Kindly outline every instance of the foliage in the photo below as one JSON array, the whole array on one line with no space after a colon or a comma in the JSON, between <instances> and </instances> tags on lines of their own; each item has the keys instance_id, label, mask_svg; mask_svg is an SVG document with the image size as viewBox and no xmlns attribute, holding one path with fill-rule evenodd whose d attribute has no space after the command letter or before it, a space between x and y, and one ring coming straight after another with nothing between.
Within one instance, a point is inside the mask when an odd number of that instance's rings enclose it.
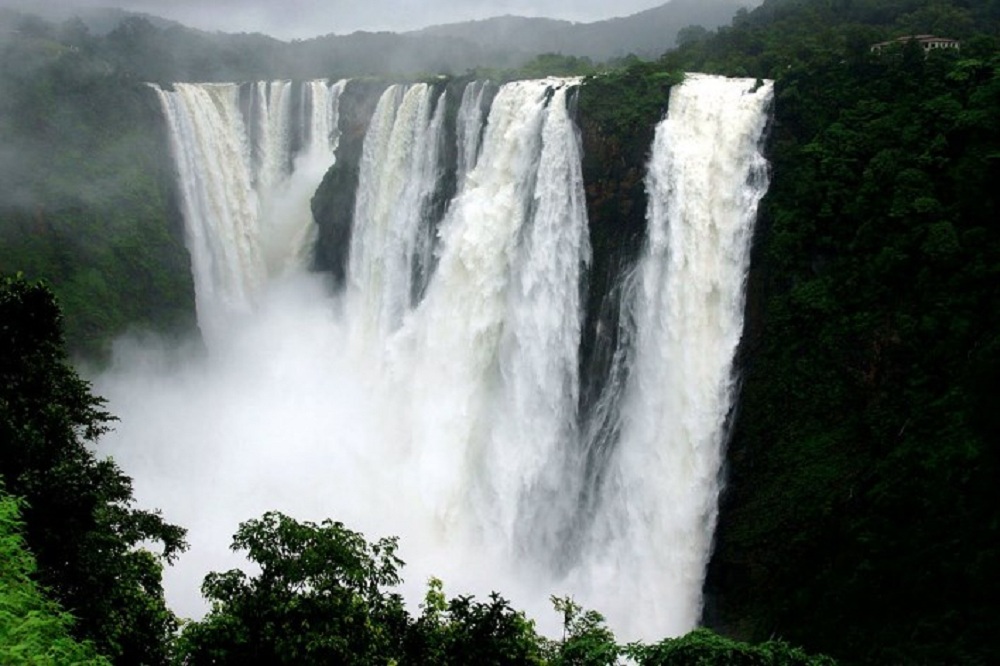
<instances>
[{"instance_id":1,"label":"foliage","mask_svg":"<svg viewBox=\"0 0 1000 666\"><path fill-rule=\"evenodd\" d=\"M741 643L718 635L706 629L698 629L680 638L668 639L654 645L631 645L628 651L630 657L641 666L834 666L834 660L825 656L810 656L801 650L781 641L769 641L756 645Z\"/></svg>"},{"instance_id":2,"label":"foliage","mask_svg":"<svg viewBox=\"0 0 1000 666\"><path fill-rule=\"evenodd\" d=\"M432 581L422 616L413 620L405 610L400 596L390 590L399 584L402 563L396 556L396 539L382 539L369 544L362 535L328 519L322 523L298 522L275 511L241 525L233 541L233 550L245 550L250 560L260 567L260 573L252 579L239 570L207 575L202 590L214 607L205 619L185 626L177 651L184 663L244 664L249 663L288 664L317 663L360 664L390 663L477 664L540 663L539 640L525 615L512 609L507 601L494 593L485 604L467 596L446 600L439 581Z\"/></svg>"},{"instance_id":3,"label":"foliage","mask_svg":"<svg viewBox=\"0 0 1000 666\"><path fill-rule=\"evenodd\" d=\"M31 577L36 571L35 559L25 545L22 535L23 528L18 501L6 493L0 483L0 662L10 666L42 664L78 664L82 666L108 666L109 662L98 654L91 643L75 641L70 634L74 619L45 596Z\"/></svg>"},{"instance_id":4,"label":"foliage","mask_svg":"<svg viewBox=\"0 0 1000 666\"><path fill-rule=\"evenodd\" d=\"M723 639L701 629L688 637L651 646L619 646L600 613L586 611L569 598L552 598L556 610L564 616L564 635L561 641L551 641L536 633L533 622L495 592L485 602L466 595L447 599L441 580L431 578L419 616L411 616L393 589L400 583L401 562L396 556L396 539L372 541L336 522L299 522L278 512L242 523L234 538L232 549L244 551L260 571L252 577L239 570L207 575L202 589L213 608L203 620L186 625L178 642L177 660L185 664L381 664L459 666L468 665L611 666L627 655L645 664L710 663L826 666L834 663L826 658L808 659L802 652L777 641L754 647ZM729 661L683 662L677 654L701 658L728 657Z\"/></svg>"},{"instance_id":5,"label":"foliage","mask_svg":"<svg viewBox=\"0 0 1000 666\"><path fill-rule=\"evenodd\" d=\"M667 68L729 75L780 78L787 73L826 64L855 61L868 55L872 44L899 36L928 33L967 41L978 35L996 36L1000 27L1000 17L995 3L982 0L967 2L948 0L767 0L753 11L742 10L735 15L731 26L720 28L709 36L697 34L663 56L661 62Z\"/></svg>"},{"instance_id":6,"label":"foliage","mask_svg":"<svg viewBox=\"0 0 1000 666\"><path fill-rule=\"evenodd\" d=\"M363 536L335 522L300 523L280 513L271 512L241 525L232 543L233 550L246 550L248 557L260 567L260 574L253 578L238 570L207 575L202 592L212 603L212 610L203 621L186 625L178 650L186 663L281 664L322 663L355 664L384 663L399 656L399 639L407 619L400 595L386 591L399 583L395 539L382 539L370 545Z\"/></svg>"},{"instance_id":7,"label":"foliage","mask_svg":"<svg viewBox=\"0 0 1000 666\"><path fill-rule=\"evenodd\" d=\"M110 459L98 459L90 448L113 419L65 360L60 313L50 290L17 276L0 277L0 439L0 476L9 492L25 499L26 542L37 558L39 582L50 589L58 602L79 619L74 631L78 637L92 640L100 651L120 663L161 663L166 660L168 642L177 622L164 604L160 583L161 559L171 560L184 546L184 530L164 522L157 513L133 509L131 482ZM138 547L153 543L161 544L164 552L160 557Z\"/></svg>"},{"instance_id":8,"label":"foliage","mask_svg":"<svg viewBox=\"0 0 1000 666\"><path fill-rule=\"evenodd\" d=\"M553 77L571 77L591 75L598 69L589 58L584 57L568 56L556 53L546 53L537 56L527 62L515 67L504 68L488 67L469 68L464 77L470 80L488 80L500 83L517 80Z\"/></svg>"},{"instance_id":9,"label":"foliage","mask_svg":"<svg viewBox=\"0 0 1000 666\"><path fill-rule=\"evenodd\" d=\"M643 133L658 123L665 113L671 87L683 81L683 74L666 71L655 63L634 62L623 68L588 76L582 87L580 109L582 116L599 125L602 132L608 135L630 137Z\"/></svg>"},{"instance_id":10,"label":"foliage","mask_svg":"<svg viewBox=\"0 0 1000 666\"><path fill-rule=\"evenodd\" d=\"M405 651L401 664L438 664L444 666L459 666L472 663L499 666L505 664L543 664L544 640L535 633L533 623L495 592L491 594L488 602L480 602L469 596L459 596L447 601L441 580L431 579L421 615L409 624L405 641Z\"/></svg>"},{"instance_id":11,"label":"foliage","mask_svg":"<svg viewBox=\"0 0 1000 666\"><path fill-rule=\"evenodd\" d=\"M561 643L557 645L550 663L554 666L612 666L618 663L618 657L624 653L624 649L617 644L613 632L606 626L604 617L598 612L584 609L570 598L551 597L555 610L563 615L564 636Z\"/></svg>"},{"instance_id":12,"label":"foliage","mask_svg":"<svg viewBox=\"0 0 1000 666\"><path fill-rule=\"evenodd\" d=\"M0 183L0 270L49 280L65 307L71 351L93 355L103 351L108 340L133 325L172 331L192 323L193 289L178 213L172 206L173 174L159 110L153 92L140 81L123 74L97 53L93 38L70 35L65 42L26 36L0 44Z\"/></svg>"}]
</instances>

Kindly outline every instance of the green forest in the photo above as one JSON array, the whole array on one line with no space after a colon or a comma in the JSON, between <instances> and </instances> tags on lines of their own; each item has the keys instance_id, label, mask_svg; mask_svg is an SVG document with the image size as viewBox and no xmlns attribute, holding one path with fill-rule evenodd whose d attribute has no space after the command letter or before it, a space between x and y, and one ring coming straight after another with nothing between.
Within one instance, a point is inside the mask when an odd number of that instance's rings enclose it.
<instances>
[{"instance_id":1,"label":"green forest","mask_svg":"<svg viewBox=\"0 0 1000 666\"><path fill-rule=\"evenodd\" d=\"M193 289L160 114L145 81L184 80L204 66L205 77L271 77L273 43L257 35L211 42L136 19L103 36L76 22L54 25L20 16L0 15L18 30L0 36L0 417L0 662L15 664L319 663L396 664L737 664L987 664L1000 662L995 564L1000 560L1000 446L1000 3L996 0L768 0L715 31L692 25L679 33L679 47L650 62L628 57L603 65L550 53L516 72L497 62L492 75L586 74L578 106L594 258L590 289L600 292L619 257L635 256L645 219L642 176L654 125L666 111L670 90L687 70L774 80L776 93L766 149L772 184L762 204L748 286L747 324L739 356L741 395L732 423L723 496L702 621L706 629L651 645L619 644L599 613L564 597L552 599L565 629L561 639L547 638L500 594L484 599L445 595L447 581L431 580L419 611L406 608L396 589L405 571L394 537L366 537L337 522L308 523L274 512L234 527L233 546L260 567L255 577L236 571L209 574L202 589L213 610L198 623L177 619L164 602L160 572L185 549L185 529L134 503L130 478L100 454L100 435L115 422L70 361L105 357L115 336L137 327L175 335L193 326ZM960 39L960 48L929 52L906 39L874 53L874 44L918 33Z\"/></svg>"}]
</instances>

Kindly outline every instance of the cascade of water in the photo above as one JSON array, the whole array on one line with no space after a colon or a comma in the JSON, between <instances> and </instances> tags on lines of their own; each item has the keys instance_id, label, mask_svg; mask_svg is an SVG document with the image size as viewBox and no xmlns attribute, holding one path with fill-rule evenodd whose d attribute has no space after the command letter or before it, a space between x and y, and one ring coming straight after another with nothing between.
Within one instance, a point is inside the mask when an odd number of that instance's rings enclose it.
<instances>
[{"instance_id":1,"label":"cascade of water","mask_svg":"<svg viewBox=\"0 0 1000 666\"><path fill-rule=\"evenodd\" d=\"M744 290L752 231L758 203L767 189L767 165L759 150L773 88L770 82L692 75L672 91L668 116L657 128L646 184L650 199L648 237L632 305L635 321L635 350L621 412L621 434L605 494L605 504L595 537L604 553L597 559L623 588L617 608L608 609L612 618L641 616L669 634L679 634L691 629L699 620L703 582L715 524L726 424L734 399L733 361L743 328Z\"/></svg>"},{"instance_id":2,"label":"cascade of water","mask_svg":"<svg viewBox=\"0 0 1000 666\"><path fill-rule=\"evenodd\" d=\"M505 323L499 349L500 385L491 416L492 434L487 462L489 469L503 472L491 474L490 494L496 499L490 518L499 524L501 536L518 550L530 550L537 559L563 560L567 520L575 513L580 462L575 444L579 387L578 370L582 311L580 287L583 267L591 260L579 138L567 108L569 87L576 82L567 82L552 93L541 130L542 142L535 185L530 195L529 212L512 265Z\"/></svg>"},{"instance_id":3,"label":"cascade of water","mask_svg":"<svg viewBox=\"0 0 1000 666\"><path fill-rule=\"evenodd\" d=\"M465 86L456 121L457 168L456 173L459 192L468 174L475 166L478 158L482 140L483 126L485 119L484 103L486 92L492 84L488 81L472 81Z\"/></svg>"},{"instance_id":4,"label":"cascade of water","mask_svg":"<svg viewBox=\"0 0 1000 666\"><path fill-rule=\"evenodd\" d=\"M376 344L398 328L426 285L432 260L433 221L428 219L428 210L440 178L439 152L442 139L446 99L427 84L416 84L408 87L397 85L386 90L380 99L364 142L360 167L348 272L350 309L356 328L356 339L363 345Z\"/></svg>"},{"instance_id":5,"label":"cascade of water","mask_svg":"<svg viewBox=\"0 0 1000 666\"><path fill-rule=\"evenodd\" d=\"M339 141L339 99L347 84L347 80L341 80L331 86L324 80L315 80L302 85L307 97L302 107L309 112L306 118L307 135L302 153L307 156L318 155L325 162L333 161Z\"/></svg>"},{"instance_id":6,"label":"cascade of water","mask_svg":"<svg viewBox=\"0 0 1000 666\"><path fill-rule=\"evenodd\" d=\"M263 204L262 220L266 220L264 245L270 274L278 274L291 269L307 267L311 262L313 249L318 232L311 212L311 199L326 173L336 160L336 149L339 142L339 101L347 81L342 79L331 87L325 79L303 83L307 105L304 111L308 120L303 144L291 163L291 170L268 190L269 195ZM292 127L286 127L285 137L292 136Z\"/></svg>"},{"instance_id":7,"label":"cascade of water","mask_svg":"<svg viewBox=\"0 0 1000 666\"><path fill-rule=\"evenodd\" d=\"M175 84L173 92L155 87L170 128L171 145L179 175L179 186L193 268L199 323L206 337L214 338L231 314L250 311L255 296L269 275L306 263L314 231L308 198L334 160L337 108L344 81L328 89L326 82L312 82L314 126L324 140L312 141L292 163L291 82L252 83L247 114L240 112L240 86L232 84Z\"/></svg>"},{"instance_id":8,"label":"cascade of water","mask_svg":"<svg viewBox=\"0 0 1000 666\"><path fill-rule=\"evenodd\" d=\"M291 81L275 81L273 82L260 82L252 84L251 118L253 123L253 146L255 187L259 193L272 193L278 185L288 177L291 166L292 123L290 118L292 109Z\"/></svg>"},{"instance_id":9,"label":"cascade of water","mask_svg":"<svg viewBox=\"0 0 1000 666\"><path fill-rule=\"evenodd\" d=\"M400 337L411 353L400 354L397 369L407 377L411 443L424 503L444 530L463 525L477 533L484 529L504 535L520 501L520 492L506 496L507 487L518 487L516 477L546 451L519 455L517 448L504 452L511 434L494 429L499 409L518 410L532 398L517 392L524 384L543 377L547 385L567 389L562 356L546 371L545 344L554 355L573 355L560 346L574 331L556 332L552 330L579 316L575 311L563 318L563 309L573 310L573 301L558 302L577 289L575 276L586 249L579 227L580 201L576 139L565 111L565 90L558 90L554 102L550 93L569 84L563 80L514 82L503 86L493 103L483 145L483 156L441 224L441 259L424 301ZM558 304L554 310L516 320L516 310L531 297ZM529 356L518 371L524 376L509 378L500 355L516 356L522 350ZM538 418L561 422L548 428L552 438L565 433L561 425L566 415L557 411L544 415L540 405ZM565 257L552 256L560 242L572 242ZM562 267L557 275L542 277L542 267ZM508 515L498 522L494 516L500 506Z\"/></svg>"},{"instance_id":10,"label":"cascade of water","mask_svg":"<svg viewBox=\"0 0 1000 666\"><path fill-rule=\"evenodd\" d=\"M622 317L608 384L588 415L577 414L583 278L589 255L579 136L568 109L576 80L509 82L496 93L486 124L475 112L483 103L484 87L466 87L457 119L460 188L439 225L430 202L439 192L446 98L425 84L391 86L381 97L364 140L344 308L300 275L240 330L225 330L233 343L212 350L227 360L208 371L210 402L189 387L200 377L186 376L161 410L200 414L174 473L177 480L190 477L191 458L209 450L212 466L238 470L191 502L195 521L207 510L255 499L254 511L279 507L280 499L313 512L309 519L333 516L373 535L401 534L411 576L441 575L463 593L498 587L545 622L549 594L574 594L581 602L606 614L621 638L655 638L684 632L696 624L714 523L726 422L734 398L733 355L741 334L744 282L756 206L767 185L766 164L758 151L772 84L692 75L672 92L669 116L658 126L647 178L649 239L639 265L620 280ZM281 82L244 88L244 114L238 86L178 84L172 92L159 90L177 159L202 326L251 305L257 288L284 267L300 267L310 245L308 201L335 155L341 84L305 83L297 130L287 129L289 88ZM221 519L202 529L223 541ZM115 455L132 456L126 439ZM160 422L148 415L131 423Z\"/></svg>"},{"instance_id":11,"label":"cascade of water","mask_svg":"<svg viewBox=\"0 0 1000 666\"><path fill-rule=\"evenodd\" d=\"M250 308L253 296L264 279L264 260L259 244L258 198L253 186L250 152L246 129L239 108L239 87L231 84L175 84L173 93L156 88L170 128L171 142L179 177L179 188L186 222L187 244L191 255L199 323L207 337L212 337L218 331L227 313L245 311Z\"/></svg>"}]
</instances>

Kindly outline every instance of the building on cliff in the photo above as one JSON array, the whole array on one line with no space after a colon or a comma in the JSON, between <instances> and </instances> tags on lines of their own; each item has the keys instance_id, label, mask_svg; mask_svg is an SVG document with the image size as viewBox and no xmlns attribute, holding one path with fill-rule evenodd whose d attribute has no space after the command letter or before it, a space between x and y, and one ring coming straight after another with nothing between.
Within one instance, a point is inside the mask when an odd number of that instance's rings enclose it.
<instances>
[{"instance_id":1,"label":"building on cliff","mask_svg":"<svg viewBox=\"0 0 1000 666\"><path fill-rule=\"evenodd\" d=\"M925 35L908 35L900 37L887 41L874 44L870 47L871 52L876 53L880 53L886 48L896 45L902 45L913 40L924 50L925 54L938 49L960 49L960 42L955 39L923 34Z\"/></svg>"}]
</instances>

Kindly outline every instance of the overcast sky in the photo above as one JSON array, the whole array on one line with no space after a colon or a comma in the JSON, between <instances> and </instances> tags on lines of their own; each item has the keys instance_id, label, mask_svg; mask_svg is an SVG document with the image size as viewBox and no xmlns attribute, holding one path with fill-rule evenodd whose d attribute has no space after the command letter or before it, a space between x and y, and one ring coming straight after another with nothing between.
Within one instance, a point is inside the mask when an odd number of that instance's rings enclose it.
<instances>
[{"instance_id":1,"label":"overcast sky","mask_svg":"<svg viewBox=\"0 0 1000 666\"><path fill-rule=\"evenodd\" d=\"M487 0L111 0L0 0L0 5L18 5L31 8L62 6L112 6L159 15L203 30L233 32L261 32L283 38L302 38L331 33L348 33L360 30L384 30L403 31L432 25L508 14L557 18L579 21L591 21L630 14L663 4L665 0Z\"/></svg>"}]
</instances>

